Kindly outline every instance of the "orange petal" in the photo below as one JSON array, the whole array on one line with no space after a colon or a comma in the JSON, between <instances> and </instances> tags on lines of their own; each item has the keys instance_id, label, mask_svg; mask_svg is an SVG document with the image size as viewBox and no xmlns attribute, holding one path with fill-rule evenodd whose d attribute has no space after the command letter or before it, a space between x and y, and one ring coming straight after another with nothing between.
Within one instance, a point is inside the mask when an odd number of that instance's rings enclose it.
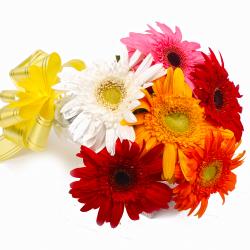
<instances>
[{"instance_id":1,"label":"orange petal","mask_svg":"<svg viewBox=\"0 0 250 250\"><path fill-rule=\"evenodd\" d=\"M219 130L223 138L228 139L232 139L234 137L234 133L230 130L228 129L224 129L220 128Z\"/></svg>"},{"instance_id":2,"label":"orange petal","mask_svg":"<svg viewBox=\"0 0 250 250\"><path fill-rule=\"evenodd\" d=\"M162 93L163 87L163 83L161 79L157 79L153 84L152 89L153 87L153 90L156 95L156 96L160 96L163 95L163 91Z\"/></svg>"},{"instance_id":3,"label":"orange petal","mask_svg":"<svg viewBox=\"0 0 250 250\"><path fill-rule=\"evenodd\" d=\"M150 105L152 105L152 98L148 91L145 89L140 90L144 93L146 98Z\"/></svg>"},{"instance_id":4,"label":"orange petal","mask_svg":"<svg viewBox=\"0 0 250 250\"><path fill-rule=\"evenodd\" d=\"M120 123L122 125L128 125L132 126L137 125L142 125L144 123L144 119L145 115L144 113L138 113L140 114L136 114L137 121L133 123L129 123L123 119Z\"/></svg>"},{"instance_id":5,"label":"orange petal","mask_svg":"<svg viewBox=\"0 0 250 250\"><path fill-rule=\"evenodd\" d=\"M157 139L155 137L151 137L150 139L146 141L146 150L148 151L152 148L157 144Z\"/></svg>"},{"instance_id":6,"label":"orange petal","mask_svg":"<svg viewBox=\"0 0 250 250\"><path fill-rule=\"evenodd\" d=\"M175 168L177 153L176 145L168 143L170 144L166 144L164 148L163 159L163 175L166 180L170 180L173 177Z\"/></svg>"},{"instance_id":7,"label":"orange petal","mask_svg":"<svg viewBox=\"0 0 250 250\"><path fill-rule=\"evenodd\" d=\"M172 95L173 93L173 67L172 69L171 67L167 69L167 77L165 78L164 85L164 91L165 93L165 90L168 95Z\"/></svg>"},{"instance_id":8,"label":"orange petal","mask_svg":"<svg viewBox=\"0 0 250 250\"><path fill-rule=\"evenodd\" d=\"M195 203L190 210L188 214L189 217L194 211L197 207L199 203Z\"/></svg>"},{"instance_id":9,"label":"orange petal","mask_svg":"<svg viewBox=\"0 0 250 250\"><path fill-rule=\"evenodd\" d=\"M185 83L184 79L184 75L181 69L180 68L176 68L174 71L173 84L173 95L176 96L183 96L184 94L184 87Z\"/></svg>"},{"instance_id":10,"label":"orange petal","mask_svg":"<svg viewBox=\"0 0 250 250\"><path fill-rule=\"evenodd\" d=\"M178 157L181 169L184 176L187 181L191 181L192 177L190 169L188 166L188 160L186 156L185 155L182 150L178 149Z\"/></svg>"},{"instance_id":11,"label":"orange petal","mask_svg":"<svg viewBox=\"0 0 250 250\"><path fill-rule=\"evenodd\" d=\"M219 192L220 195L223 201L222 204L226 203L225 202L225 195L221 192Z\"/></svg>"},{"instance_id":12,"label":"orange petal","mask_svg":"<svg viewBox=\"0 0 250 250\"><path fill-rule=\"evenodd\" d=\"M150 110L150 106L149 103L142 99L140 100L141 104L138 106L137 106L135 110L144 109L148 111Z\"/></svg>"},{"instance_id":13,"label":"orange petal","mask_svg":"<svg viewBox=\"0 0 250 250\"><path fill-rule=\"evenodd\" d=\"M208 205L208 198L203 198L201 202L201 205L199 211L195 214L198 215L198 218L202 218L201 217L204 213L205 212Z\"/></svg>"},{"instance_id":14,"label":"orange petal","mask_svg":"<svg viewBox=\"0 0 250 250\"><path fill-rule=\"evenodd\" d=\"M244 161L244 159L242 159L244 156L246 152L247 151L244 151L237 156L237 157L232 160L232 163L230 167L230 170L232 170L240 166Z\"/></svg>"},{"instance_id":15,"label":"orange petal","mask_svg":"<svg viewBox=\"0 0 250 250\"><path fill-rule=\"evenodd\" d=\"M189 97L191 98L192 96L192 90L189 86L189 85L185 83L184 86L184 91L183 92L184 96Z\"/></svg>"}]
</instances>

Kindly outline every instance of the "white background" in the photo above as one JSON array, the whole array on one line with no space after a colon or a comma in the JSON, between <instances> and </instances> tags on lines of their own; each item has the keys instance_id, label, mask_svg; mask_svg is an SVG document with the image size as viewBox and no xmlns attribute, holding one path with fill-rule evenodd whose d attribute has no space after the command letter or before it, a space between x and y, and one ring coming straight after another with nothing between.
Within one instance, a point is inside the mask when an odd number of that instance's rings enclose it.
<instances>
[{"instance_id":1,"label":"white background","mask_svg":"<svg viewBox=\"0 0 250 250\"><path fill-rule=\"evenodd\" d=\"M16 158L0 164L0 250L39 250L120 249L182 249L189 250L250 249L249 235L250 213L250 180L249 159L247 158L243 166L236 170L238 177L236 190L227 197L225 205L222 207L220 198L216 195L209 200L209 207L201 220L193 216L187 217L186 212L180 213L173 210L155 215L152 219L142 216L138 222L129 221L125 215L120 226L114 230L107 225L100 227L95 224L96 211L83 214L79 211L80 205L68 195L70 181L74 180L69 176L69 171L81 164L80 159L75 158L78 148L60 140L52 133L47 151L39 154L24 152ZM129 31L143 32L146 28L146 24L152 24L156 21L164 22L173 28L176 24L182 29L184 39L200 42L205 52L209 46L216 51L221 50L231 79L240 85L243 96L241 103L244 107L243 118L245 130L241 149L249 149L249 117L250 79L249 75L250 41L249 26L250 20L248 0L230 1L198 1L184 0L120 1L74 0L68 1L0 0L0 89L13 89L14 86L8 76L10 70L37 49L42 49L47 52L57 51L65 61L77 57L85 60L89 64L92 60L109 58L121 51L122 47L118 39L127 35Z\"/></svg>"}]
</instances>

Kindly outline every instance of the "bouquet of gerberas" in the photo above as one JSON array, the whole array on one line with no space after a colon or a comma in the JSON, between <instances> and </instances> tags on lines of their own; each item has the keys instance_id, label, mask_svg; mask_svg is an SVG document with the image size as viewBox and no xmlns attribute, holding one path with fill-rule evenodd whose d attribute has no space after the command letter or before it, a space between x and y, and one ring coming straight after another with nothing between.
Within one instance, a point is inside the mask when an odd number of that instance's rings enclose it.
<instances>
[{"instance_id":1,"label":"bouquet of gerberas","mask_svg":"<svg viewBox=\"0 0 250 250\"><path fill-rule=\"evenodd\" d=\"M183 41L181 32L177 26L175 32L162 23L157 23L160 32L150 26L146 33L130 33L129 37L121 39L129 51L108 63L102 63L87 67L80 61L73 60L64 65L56 67L54 62L45 72L50 78L52 83L39 94L32 106L35 113L30 117L26 107L29 99L26 95L21 103L9 98L8 114L15 114L18 119L22 118L28 122L22 146L6 134L3 139L18 146L14 152L24 147L32 148L32 139L44 138L45 117L54 122L58 131L75 142L81 145L81 151L77 156L83 159L83 166L72 171L72 176L80 179L71 184L70 194L84 204L81 212L98 209L97 222L100 226L107 221L114 227L118 226L125 208L131 220L138 220L141 213L150 213L162 209L167 209L171 200L175 202L175 208L179 210L189 210L189 215L196 210L199 218L204 214L211 194L218 192L224 201L227 194L235 188L236 175L231 171L242 164L244 152L235 157L235 151L240 145L243 128L240 119L241 107L238 102L240 88L230 81L221 56L220 63L211 49L208 55L197 50L201 47L198 43ZM21 120L16 120L10 124L5 119L3 124L8 132L9 127ZM59 82L55 91L49 88L54 84ZM1 94L6 99L11 93ZM34 79L38 76L33 68ZM21 112L13 111L17 106ZM42 128L34 130L39 124ZM35 130L36 136L30 136ZM38 91L33 86L31 91ZM4 113L6 118L6 107ZM22 99L23 95L18 95Z\"/></svg>"}]
</instances>

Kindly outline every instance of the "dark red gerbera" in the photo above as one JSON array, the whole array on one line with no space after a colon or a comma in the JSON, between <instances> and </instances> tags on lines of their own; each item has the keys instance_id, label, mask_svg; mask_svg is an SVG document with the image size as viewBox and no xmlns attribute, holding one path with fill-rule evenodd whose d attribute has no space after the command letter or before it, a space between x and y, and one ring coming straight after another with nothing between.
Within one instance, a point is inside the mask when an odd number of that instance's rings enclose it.
<instances>
[{"instance_id":1,"label":"dark red gerbera","mask_svg":"<svg viewBox=\"0 0 250 250\"><path fill-rule=\"evenodd\" d=\"M74 198L77 198L79 202L84 204L81 210L83 212L99 208L97 219L97 223L101 225L105 222L109 222L113 228L118 225L123 214L125 207L129 216L133 220L138 220L140 213L144 212L149 213L164 208L168 208L168 203L171 197L171 190L166 184L161 183L162 163L161 155L163 148L161 145L155 147L147 153L142 156L142 150L136 143L132 143L126 140L121 143L119 139L116 144L116 153L112 157L105 148L101 152L96 153L86 147L82 146L81 151L77 156L83 159L85 167L77 168L70 173L74 177L80 178L80 180L72 183L70 192Z\"/></svg>"},{"instance_id":2,"label":"dark red gerbera","mask_svg":"<svg viewBox=\"0 0 250 250\"><path fill-rule=\"evenodd\" d=\"M237 142L241 139L243 128L240 118L240 114L242 111L242 107L239 105L238 100L241 96L239 92L239 85L235 86L233 82L229 80L227 71L224 67L224 64L222 56L220 56L221 60L221 65L213 52L210 48L210 55L203 54L205 61L202 63L197 65L192 75L193 79L192 80L194 84L194 93L197 98L201 100L200 105L205 108L206 118L216 126L222 126L234 132Z\"/></svg>"}]
</instances>

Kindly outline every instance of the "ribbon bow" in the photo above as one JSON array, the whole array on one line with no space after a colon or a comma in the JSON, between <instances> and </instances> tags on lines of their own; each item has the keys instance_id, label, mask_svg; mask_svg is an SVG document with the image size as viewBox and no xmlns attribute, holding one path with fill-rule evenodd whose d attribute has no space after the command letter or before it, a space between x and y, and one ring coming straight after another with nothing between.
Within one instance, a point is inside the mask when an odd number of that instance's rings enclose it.
<instances>
[{"instance_id":1,"label":"ribbon bow","mask_svg":"<svg viewBox=\"0 0 250 250\"><path fill-rule=\"evenodd\" d=\"M32 55L10 72L11 77L17 86L18 90L16 91L2 91L0 94L0 99L8 104L0 110L0 125L3 129L3 133L0 137L0 161L10 158L24 148L27 148L34 151L42 151L46 146L48 138L54 119L55 107L55 103L58 98L60 98L61 92L55 90L51 87L59 82L58 76L57 76L64 66L71 66L78 70L86 68L83 62L79 60L72 60L62 66L61 59L57 53L48 54L39 50Z\"/></svg>"}]
</instances>

